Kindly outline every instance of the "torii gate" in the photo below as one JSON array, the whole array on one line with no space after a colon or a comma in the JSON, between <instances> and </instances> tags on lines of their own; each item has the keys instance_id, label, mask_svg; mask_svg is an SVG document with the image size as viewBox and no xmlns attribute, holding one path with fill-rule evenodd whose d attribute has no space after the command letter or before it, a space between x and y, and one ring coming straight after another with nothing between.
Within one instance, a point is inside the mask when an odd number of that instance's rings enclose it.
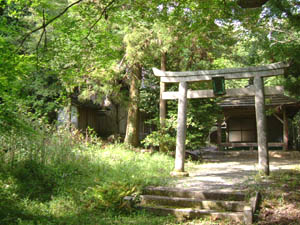
<instances>
[{"instance_id":1,"label":"torii gate","mask_svg":"<svg viewBox=\"0 0 300 225\"><path fill-rule=\"evenodd\" d=\"M186 132L186 123L187 101L188 98L212 98L217 97L220 95L215 95L213 90L188 90L188 82L206 81L220 78L224 80L229 79L235 79L254 78L254 87L248 88L227 89L226 92L221 95L225 97L244 96L255 96L255 101L256 121L257 129L258 157L259 171L264 173L265 175L269 175L269 161L266 124L265 104L264 99L265 95L283 94L283 88L278 86L274 87L264 87L263 78L272 76L283 75L284 73L284 69L290 65L281 62L263 66L242 68L234 68L215 70L204 70L194 71L176 72L164 71L154 68L153 69L154 75L160 77L160 115L161 123L165 118L166 100L171 100L178 99L177 137L176 142L175 168L171 175L188 176L188 173L184 171L185 148ZM179 83L179 92L165 92L165 83Z\"/></svg>"}]
</instances>

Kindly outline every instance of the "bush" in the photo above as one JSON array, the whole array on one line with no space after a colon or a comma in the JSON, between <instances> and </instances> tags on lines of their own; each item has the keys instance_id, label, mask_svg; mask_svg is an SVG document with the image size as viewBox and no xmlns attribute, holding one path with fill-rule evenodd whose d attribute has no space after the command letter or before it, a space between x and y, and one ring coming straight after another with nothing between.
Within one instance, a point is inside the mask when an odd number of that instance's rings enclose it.
<instances>
[{"instance_id":1,"label":"bush","mask_svg":"<svg viewBox=\"0 0 300 225\"><path fill-rule=\"evenodd\" d=\"M161 130L157 130L159 131L154 131L150 134L146 136L146 137L142 142L146 148L153 148L153 147L157 149L160 145L164 146L163 151L169 152L171 151L175 151L176 145L176 137L172 136L172 135Z\"/></svg>"},{"instance_id":2,"label":"bush","mask_svg":"<svg viewBox=\"0 0 300 225\"><path fill-rule=\"evenodd\" d=\"M124 198L125 196L129 196L135 192L136 191L136 187L129 183L124 183L116 181L117 182L106 183L89 188L86 192L90 199L91 207L106 209L120 210L127 209L128 209L128 205L124 202Z\"/></svg>"}]
</instances>

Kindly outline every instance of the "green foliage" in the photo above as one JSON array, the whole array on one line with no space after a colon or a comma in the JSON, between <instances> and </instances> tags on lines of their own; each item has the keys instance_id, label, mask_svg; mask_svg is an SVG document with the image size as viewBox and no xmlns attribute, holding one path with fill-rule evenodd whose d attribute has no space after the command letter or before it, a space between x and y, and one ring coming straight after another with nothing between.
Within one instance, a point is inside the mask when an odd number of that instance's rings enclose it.
<instances>
[{"instance_id":1,"label":"green foliage","mask_svg":"<svg viewBox=\"0 0 300 225\"><path fill-rule=\"evenodd\" d=\"M86 191L86 193L91 200L90 199L91 202L89 207L94 208L106 209L109 208L118 210L127 209L128 211L128 205L123 201L124 197L129 196L136 192L136 188L129 183L111 182L113 183L109 183L102 185L97 185L93 187Z\"/></svg>"},{"instance_id":2,"label":"green foliage","mask_svg":"<svg viewBox=\"0 0 300 225\"><path fill-rule=\"evenodd\" d=\"M217 105L215 100L196 99L192 99L188 101L187 124L186 149L197 149L202 146L206 145L207 138L211 127L215 124L217 119L221 114L220 109ZM156 131L151 132L142 142L146 147L159 147L160 143L164 145L166 151L175 151L176 143L177 121L177 106L176 102L169 106L168 112L168 116L165 122L165 126L163 129L161 128ZM160 127L159 122L157 118L147 121L151 124L155 123L156 127Z\"/></svg>"},{"instance_id":3,"label":"green foliage","mask_svg":"<svg viewBox=\"0 0 300 225\"><path fill-rule=\"evenodd\" d=\"M14 127L20 127L22 123L18 118L18 112L15 110L20 107L21 103L17 95L23 79L22 75L27 72L30 68L31 62L29 57L21 57L14 53L15 49L13 45L12 45L2 37L0 35L0 99L0 130L9 130Z\"/></svg>"},{"instance_id":4,"label":"green foliage","mask_svg":"<svg viewBox=\"0 0 300 225\"><path fill-rule=\"evenodd\" d=\"M30 121L35 131L31 133L23 133L13 136L1 132L0 146L4 146L0 150L0 224L91 224L95 223L106 224L105 222L114 223L114 218L119 217L119 220L130 221L132 217L138 220L147 220L148 215L132 214L130 216L120 215L121 211L128 209L123 200L124 196L139 192L143 186L164 184L167 182L173 163L173 159L165 155L159 154L138 153L130 150L124 145L110 145L104 146L91 135L86 138L74 130L69 131L68 128L52 129L48 127L38 126L38 121ZM159 220L154 217L154 221Z\"/></svg>"},{"instance_id":5,"label":"green foliage","mask_svg":"<svg viewBox=\"0 0 300 225\"><path fill-rule=\"evenodd\" d=\"M176 145L176 136L171 134L170 130L167 126L163 129L159 129L161 130L150 132L152 133L146 136L146 137L142 142L146 148L150 148L154 147L157 148L161 145L165 146L164 147L163 150L167 152L175 151Z\"/></svg>"},{"instance_id":6,"label":"green foliage","mask_svg":"<svg viewBox=\"0 0 300 225\"><path fill-rule=\"evenodd\" d=\"M217 105L215 100L211 99L191 99L188 104L189 108L187 118L187 147L192 149L196 149L206 144L207 138L211 127L215 125L217 119L221 114L220 108Z\"/></svg>"}]
</instances>

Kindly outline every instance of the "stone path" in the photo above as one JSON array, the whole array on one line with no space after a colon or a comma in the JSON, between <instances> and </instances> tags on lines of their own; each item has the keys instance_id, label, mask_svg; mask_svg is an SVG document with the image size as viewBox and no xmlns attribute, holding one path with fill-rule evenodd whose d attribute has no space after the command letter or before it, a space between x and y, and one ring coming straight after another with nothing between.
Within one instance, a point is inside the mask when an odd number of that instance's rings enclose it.
<instances>
[{"instance_id":1,"label":"stone path","mask_svg":"<svg viewBox=\"0 0 300 225\"><path fill-rule=\"evenodd\" d=\"M257 152L252 152L247 151L243 152L232 152L209 154L205 157L208 157L207 163L201 164L191 167L187 165L187 170L191 176L174 180L169 186L180 188L187 188L191 190L216 191L241 191L245 189L250 182L254 182L257 171ZM296 152L292 153L270 152L270 172L280 169L283 170L292 169L297 166L300 167L300 153Z\"/></svg>"}]
</instances>

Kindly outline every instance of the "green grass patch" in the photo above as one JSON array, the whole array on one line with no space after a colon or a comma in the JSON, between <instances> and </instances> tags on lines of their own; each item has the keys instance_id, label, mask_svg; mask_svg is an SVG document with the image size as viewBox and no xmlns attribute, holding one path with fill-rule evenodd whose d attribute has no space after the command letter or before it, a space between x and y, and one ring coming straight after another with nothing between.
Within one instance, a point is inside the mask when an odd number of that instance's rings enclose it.
<instances>
[{"instance_id":1,"label":"green grass patch","mask_svg":"<svg viewBox=\"0 0 300 225\"><path fill-rule=\"evenodd\" d=\"M169 174L173 167L173 158L164 154L156 153L152 154L135 151L124 145L105 145L75 142L70 137L55 134L51 138L42 141L46 145L41 145L43 151L34 143L36 149L26 153L29 148L20 150L15 147L13 158L10 151L1 154L0 177L0 224L103 224L175 224L174 218L166 217L159 217L143 212L136 212L123 202L123 198L127 195L138 195L143 187L150 185L162 185L167 184L170 178Z\"/></svg>"}]
</instances>

